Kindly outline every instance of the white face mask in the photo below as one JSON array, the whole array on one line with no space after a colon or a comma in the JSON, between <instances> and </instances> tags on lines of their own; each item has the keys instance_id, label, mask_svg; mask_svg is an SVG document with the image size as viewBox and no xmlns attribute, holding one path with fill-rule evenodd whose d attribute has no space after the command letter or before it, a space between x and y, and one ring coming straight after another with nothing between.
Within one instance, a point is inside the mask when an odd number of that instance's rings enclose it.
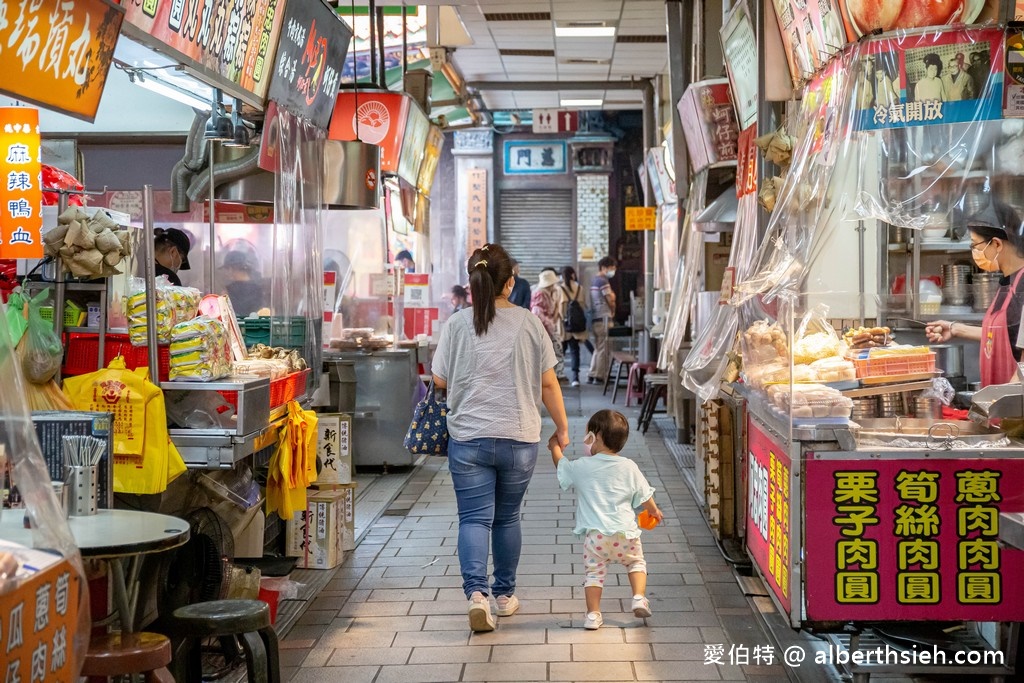
<instances>
[{"instance_id":1,"label":"white face mask","mask_svg":"<svg viewBox=\"0 0 1024 683\"><path fill-rule=\"evenodd\" d=\"M585 437L583 441L583 448L585 456L593 456L592 448L596 440L596 435L592 432L588 432Z\"/></svg>"},{"instance_id":2,"label":"white face mask","mask_svg":"<svg viewBox=\"0 0 1024 683\"><path fill-rule=\"evenodd\" d=\"M609 279L614 277L616 273L616 269L612 269L612 270L607 271L607 278L609 278Z\"/></svg>"}]
</instances>

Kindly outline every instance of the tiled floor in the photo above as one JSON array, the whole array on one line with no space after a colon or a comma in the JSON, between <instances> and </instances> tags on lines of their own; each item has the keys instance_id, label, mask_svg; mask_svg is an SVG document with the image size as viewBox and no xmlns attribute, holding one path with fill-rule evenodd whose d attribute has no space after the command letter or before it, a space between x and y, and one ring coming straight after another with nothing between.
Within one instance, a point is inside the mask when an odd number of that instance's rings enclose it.
<instances>
[{"instance_id":1,"label":"tiled floor","mask_svg":"<svg viewBox=\"0 0 1024 683\"><path fill-rule=\"evenodd\" d=\"M515 616L500 619L494 633L473 634L469 631L456 551L457 521L454 495L444 459L430 460L411 480L387 515L381 517L312 606L282 642L285 679L294 683L474 681L695 681L708 680L787 681L782 666L721 666L705 664L705 645L737 643L751 648L769 644L727 564L722 558L690 494L654 429L645 437L634 432L624 454L636 460L657 491L656 497L667 521L644 537L653 615L646 625L629 611L630 589L622 567L609 574L602 606L606 625L599 631L582 630L584 608L580 544L573 534L574 495L559 489L548 453L542 450L523 510L524 547L517 582L522 607ZM578 450L589 413L609 403L594 386L567 392L574 445Z\"/></svg>"}]
</instances>

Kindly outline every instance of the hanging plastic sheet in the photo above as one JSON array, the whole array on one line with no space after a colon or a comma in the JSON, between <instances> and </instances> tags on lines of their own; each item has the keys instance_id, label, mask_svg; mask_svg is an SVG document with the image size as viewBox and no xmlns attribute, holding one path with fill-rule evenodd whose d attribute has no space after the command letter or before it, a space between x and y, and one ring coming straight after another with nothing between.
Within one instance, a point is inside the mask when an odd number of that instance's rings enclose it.
<instances>
[{"instance_id":1,"label":"hanging plastic sheet","mask_svg":"<svg viewBox=\"0 0 1024 683\"><path fill-rule=\"evenodd\" d=\"M4 632L4 671L9 680L76 680L88 647L89 635L89 602L81 558L41 453L35 430L25 400L25 382L18 357L14 350L5 315L0 315L0 378L7 390L0 392L0 479L6 474L10 491L22 501L24 507L0 510L3 524L0 528L0 611ZM42 675L37 676L39 652L46 661Z\"/></svg>"},{"instance_id":2,"label":"hanging plastic sheet","mask_svg":"<svg viewBox=\"0 0 1024 683\"><path fill-rule=\"evenodd\" d=\"M683 258L678 261L674 272L668 316L665 327L665 334L660 352L658 366L674 370L676 366L676 352L683 343L693 307L693 297L701 271L700 260L703 235L692 231L692 212L688 211L684 216L682 227ZM691 198L693 188L691 183Z\"/></svg>"},{"instance_id":3,"label":"hanging plastic sheet","mask_svg":"<svg viewBox=\"0 0 1024 683\"><path fill-rule=\"evenodd\" d=\"M323 145L327 134L306 120L280 109L273 125L279 126L280 145L275 176L273 279L271 294L272 309L283 318L283 326L276 328L284 332L284 339L274 339L276 323L271 328L271 345L298 346L293 341L302 338L301 352L309 367L320 368L322 347L321 341L323 310L322 207Z\"/></svg>"}]
</instances>

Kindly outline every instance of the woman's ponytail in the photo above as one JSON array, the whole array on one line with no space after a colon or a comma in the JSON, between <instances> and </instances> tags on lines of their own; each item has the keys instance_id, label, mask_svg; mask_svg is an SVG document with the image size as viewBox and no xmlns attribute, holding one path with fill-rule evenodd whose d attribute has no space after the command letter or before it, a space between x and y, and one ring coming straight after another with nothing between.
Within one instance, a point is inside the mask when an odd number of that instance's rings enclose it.
<instances>
[{"instance_id":1,"label":"woman's ponytail","mask_svg":"<svg viewBox=\"0 0 1024 683\"><path fill-rule=\"evenodd\" d=\"M474 330L479 337L485 334L496 315L495 301L512 275L511 259L507 253L500 245L487 244L474 251L468 263L469 281L473 304Z\"/></svg>"}]
</instances>

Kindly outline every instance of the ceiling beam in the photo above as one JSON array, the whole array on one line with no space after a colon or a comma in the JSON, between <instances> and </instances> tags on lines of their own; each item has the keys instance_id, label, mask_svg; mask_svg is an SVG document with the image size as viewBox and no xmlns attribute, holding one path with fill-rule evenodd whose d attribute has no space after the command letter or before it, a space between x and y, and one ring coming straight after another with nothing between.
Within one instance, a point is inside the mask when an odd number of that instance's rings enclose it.
<instances>
[{"instance_id":1,"label":"ceiling beam","mask_svg":"<svg viewBox=\"0 0 1024 683\"><path fill-rule=\"evenodd\" d=\"M539 92L585 90L598 90L613 91L653 89L653 81L648 78L627 81L482 81L468 82L467 87L479 91L534 91Z\"/></svg>"}]
</instances>

